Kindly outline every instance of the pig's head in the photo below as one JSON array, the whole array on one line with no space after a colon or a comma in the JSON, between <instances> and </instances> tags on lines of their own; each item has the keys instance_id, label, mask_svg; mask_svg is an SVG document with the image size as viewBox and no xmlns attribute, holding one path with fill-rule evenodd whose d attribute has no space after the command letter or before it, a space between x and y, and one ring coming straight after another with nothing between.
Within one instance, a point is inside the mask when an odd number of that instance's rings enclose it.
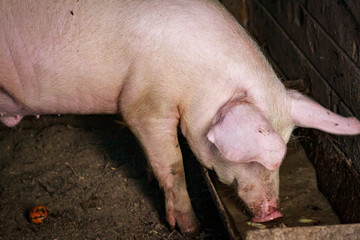
<instances>
[{"instance_id":1,"label":"pig's head","mask_svg":"<svg viewBox=\"0 0 360 240\"><path fill-rule=\"evenodd\" d=\"M282 216L279 210L278 201L278 194L279 184L278 169L286 152L286 144L283 139L274 129L258 108L250 103L244 102L231 103L220 110L213 126L207 135L208 139L215 145L221 156L220 159L224 159L224 163L215 164L214 168L220 179L226 183L235 182L238 194L254 215L253 221L260 222L268 221Z\"/></svg>"},{"instance_id":2,"label":"pig's head","mask_svg":"<svg viewBox=\"0 0 360 240\"><path fill-rule=\"evenodd\" d=\"M254 216L252 220L256 222L266 222L281 217L278 203L279 181L278 170L286 152L286 143L292 130L296 126L315 128L331 133L338 134L360 134L360 122L354 118L346 118L333 113L306 97L294 91L287 91L285 103L278 108L286 108L285 112L287 116L275 113L269 115L275 118L280 116L290 119L289 121L277 121L273 119L267 119L259 108L250 102L242 101L225 105L218 113L210 130L207 135L208 140L213 143L220 157L217 159L223 159L222 163L214 164L214 169L222 181L226 183L231 183L235 182L238 194L252 212ZM271 122L282 122L284 126L272 126ZM278 131L282 129L288 129L285 131Z\"/></svg>"}]
</instances>

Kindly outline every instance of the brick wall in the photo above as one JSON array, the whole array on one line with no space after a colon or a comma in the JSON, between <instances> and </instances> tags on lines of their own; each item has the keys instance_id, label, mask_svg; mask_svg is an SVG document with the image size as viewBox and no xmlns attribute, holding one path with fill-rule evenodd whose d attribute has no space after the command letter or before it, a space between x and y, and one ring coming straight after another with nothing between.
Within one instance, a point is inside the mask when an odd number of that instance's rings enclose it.
<instances>
[{"instance_id":1,"label":"brick wall","mask_svg":"<svg viewBox=\"0 0 360 240\"><path fill-rule=\"evenodd\" d=\"M222 3L238 18L240 23L245 23L251 34L258 40L281 77L288 79L303 79L311 97L326 107L343 115L360 117L360 3L355 0L331 1L283 0L223 0ZM331 203L343 222L360 222L360 137L342 137L330 135L314 130L297 131L299 137L318 173L319 186ZM246 7L246 14L242 13Z\"/></svg>"}]
</instances>

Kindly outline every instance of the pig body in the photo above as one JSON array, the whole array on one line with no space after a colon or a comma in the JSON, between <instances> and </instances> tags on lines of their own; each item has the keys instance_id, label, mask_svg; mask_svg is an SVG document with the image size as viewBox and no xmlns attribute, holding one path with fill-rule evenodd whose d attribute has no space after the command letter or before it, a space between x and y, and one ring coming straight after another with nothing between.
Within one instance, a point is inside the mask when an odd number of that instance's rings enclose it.
<instances>
[{"instance_id":1,"label":"pig body","mask_svg":"<svg viewBox=\"0 0 360 240\"><path fill-rule=\"evenodd\" d=\"M287 142L295 125L320 128L334 133L357 134L360 130L360 123L352 118L343 118L328 111L300 94L285 89L258 48L228 12L215 1L196 0L148 1L133 0L103 1L35 1L5 0L0 3L0 119L6 126L15 126L25 115L58 114L121 114L124 120L140 141L160 186L164 189L167 219L172 229L177 224L183 233L197 232L198 224L187 193L181 154L177 138L177 126L179 125L191 148L201 163L209 169L214 169L221 181L227 184L235 184L239 195L253 213L255 221L268 221L281 216L278 204L278 169L285 154ZM323 114L315 122L311 120L318 110ZM329 125L324 128L319 127L325 122Z\"/></svg>"}]
</instances>

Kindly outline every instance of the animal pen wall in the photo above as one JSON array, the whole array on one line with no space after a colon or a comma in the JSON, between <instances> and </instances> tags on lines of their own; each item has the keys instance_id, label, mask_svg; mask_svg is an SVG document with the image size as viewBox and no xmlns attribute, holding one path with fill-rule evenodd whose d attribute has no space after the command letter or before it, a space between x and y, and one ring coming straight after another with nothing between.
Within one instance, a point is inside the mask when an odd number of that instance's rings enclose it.
<instances>
[{"instance_id":1,"label":"animal pen wall","mask_svg":"<svg viewBox=\"0 0 360 240\"><path fill-rule=\"evenodd\" d=\"M295 1L281 0L223 0L222 3L229 9L257 40L262 47L281 78L285 80L286 85L292 85L305 93L326 107L343 115L360 117L360 55L359 51L360 43L360 4L354 0L332 1L315 1L299 0ZM359 176L360 168L360 137L341 137L327 134L311 129L295 131L295 134L305 148L308 156L316 168L319 187L329 200L343 223L360 222L360 180Z\"/></svg>"}]
</instances>

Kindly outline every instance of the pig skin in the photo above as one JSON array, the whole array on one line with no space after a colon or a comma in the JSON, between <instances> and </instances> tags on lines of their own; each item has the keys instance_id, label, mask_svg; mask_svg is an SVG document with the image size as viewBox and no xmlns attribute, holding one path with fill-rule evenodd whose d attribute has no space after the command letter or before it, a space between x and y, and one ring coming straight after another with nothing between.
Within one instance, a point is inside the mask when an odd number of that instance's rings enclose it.
<instances>
[{"instance_id":1,"label":"pig skin","mask_svg":"<svg viewBox=\"0 0 360 240\"><path fill-rule=\"evenodd\" d=\"M177 129L179 125L192 150L202 164L216 172L220 180L227 184L235 184L239 195L254 214L253 221L268 221L282 216L279 210L278 199L279 183L278 170L286 150L286 145L295 126L313 127L328 131L330 126L341 126L336 133L357 134L360 130L360 123L355 119L344 118L331 113L307 98L285 89L261 52L245 31L217 1L193 0L161 0L145 1L135 0L81 1L73 0L55 1L41 0L35 1L5 0L0 2L0 119L6 126L15 126L25 115L58 114L121 114L125 122L137 137L160 184L164 191L167 219L172 230L177 224L183 234L197 233L199 226L187 192L181 153L177 137ZM316 121L308 120L319 110L324 116ZM242 144L228 139L241 139ZM329 124L322 128L324 122Z\"/></svg>"}]
</instances>

